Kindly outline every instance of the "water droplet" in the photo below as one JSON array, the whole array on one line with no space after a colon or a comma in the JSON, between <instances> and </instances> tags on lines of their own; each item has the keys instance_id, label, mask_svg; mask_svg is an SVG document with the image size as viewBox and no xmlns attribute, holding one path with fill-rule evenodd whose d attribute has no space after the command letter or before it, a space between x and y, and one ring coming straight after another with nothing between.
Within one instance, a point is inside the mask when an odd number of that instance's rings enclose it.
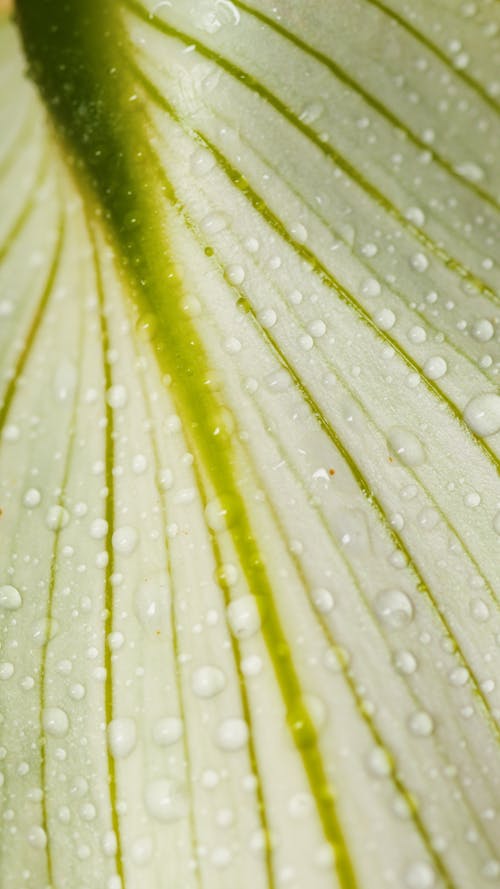
<instances>
[{"instance_id":1,"label":"water droplet","mask_svg":"<svg viewBox=\"0 0 500 889\"><path fill-rule=\"evenodd\" d=\"M224 720L219 724L216 735L216 740L217 744L222 750L230 752L237 751L243 748L248 743L249 733L247 724L242 718L229 718Z\"/></svg>"},{"instance_id":2,"label":"water droplet","mask_svg":"<svg viewBox=\"0 0 500 889\"><path fill-rule=\"evenodd\" d=\"M277 393L285 391L290 388L292 381L289 373L284 369L280 369L266 375L265 382L269 390L274 393Z\"/></svg>"},{"instance_id":3,"label":"water droplet","mask_svg":"<svg viewBox=\"0 0 500 889\"><path fill-rule=\"evenodd\" d=\"M9 584L0 586L0 608L9 611L13 611L20 608L22 604L22 598L17 588Z\"/></svg>"},{"instance_id":4,"label":"water droplet","mask_svg":"<svg viewBox=\"0 0 500 889\"><path fill-rule=\"evenodd\" d=\"M41 496L40 491L35 488L29 488L25 493L23 497L23 504L28 508L32 509L39 505L41 501Z\"/></svg>"},{"instance_id":5,"label":"water droplet","mask_svg":"<svg viewBox=\"0 0 500 889\"><path fill-rule=\"evenodd\" d=\"M471 600L469 607L471 615L478 623L484 623L488 621L490 617L490 610L486 602L480 598L475 598Z\"/></svg>"},{"instance_id":6,"label":"water droplet","mask_svg":"<svg viewBox=\"0 0 500 889\"><path fill-rule=\"evenodd\" d=\"M445 359L440 356L431 356L425 363L423 369L425 375L431 380L435 380L439 379L445 375L447 371L447 363Z\"/></svg>"},{"instance_id":7,"label":"water droplet","mask_svg":"<svg viewBox=\"0 0 500 889\"><path fill-rule=\"evenodd\" d=\"M314 102L311 102L305 105L302 110L299 117L300 121L309 125L317 121L323 113L324 107L322 103L318 101Z\"/></svg>"},{"instance_id":8,"label":"water droplet","mask_svg":"<svg viewBox=\"0 0 500 889\"><path fill-rule=\"evenodd\" d=\"M394 312L390 309L386 308L381 308L375 312L373 317L375 322L379 328L383 331L388 331L392 329L396 321L396 316Z\"/></svg>"},{"instance_id":9,"label":"water droplet","mask_svg":"<svg viewBox=\"0 0 500 889\"><path fill-rule=\"evenodd\" d=\"M209 173L215 167L215 159L212 153L207 148L197 148L191 156L190 164L192 173L196 176L203 176Z\"/></svg>"},{"instance_id":10,"label":"water droplet","mask_svg":"<svg viewBox=\"0 0 500 889\"><path fill-rule=\"evenodd\" d=\"M472 335L478 342L487 342L494 336L494 328L492 323L487 319L478 319L473 323L471 330Z\"/></svg>"},{"instance_id":11,"label":"water droplet","mask_svg":"<svg viewBox=\"0 0 500 889\"><path fill-rule=\"evenodd\" d=\"M138 587L135 598L135 610L140 622L145 629L155 634L159 634L166 624L168 611L170 604L170 590L168 577L166 572L159 572L144 580Z\"/></svg>"},{"instance_id":12,"label":"water droplet","mask_svg":"<svg viewBox=\"0 0 500 889\"><path fill-rule=\"evenodd\" d=\"M408 721L409 728L412 734L419 737L428 737L434 732L434 722L430 714L425 711L417 711L411 715Z\"/></svg>"},{"instance_id":13,"label":"water droplet","mask_svg":"<svg viewBox=\"0 0 500 889\"><path fill-rule=\"evenodd\" d=\"M484 170L477 164L473 162L464 162L455 166L455 171L466 179L472 182L477 183L481 182L484 177Z\"/></svg>"},{"instance_id":14,"label":"water droplet","mask_svg":"<svg viewBox=\"0 0 500 889\"><path fill-rule=\"evenodd\" d=\"M410 651L400 650L394 654L394 664L397 671L403 675L412 675L416 670L418 665L415 656Z\"/></svg>"},{"instance_id":15,"label":"water droplet","mask_svg":"<svg viewBox=\"0 0 500 889\"><path fill-rule=\"evenodd\" d=\"M425 862L414 862L408 869L405 876L405 882L408 889L432 889L435 885L435 873L431 865Z\"/></svg>"},{"instance_id":16,"label":"water droplet","mask_svg":"<svg viewBox=\"0 0 500 889\"><path fill-rule=\"evenodd\" d=\"M334 607L334 599L330 591L324 588L319 587L312 591L312 599L316 608L320 613L325 614L331 611Z\"/></svg>"},{"instance_id":17,"label":"water droplet","mask_svg":"<svg viewBox=\"0 0 500 889\"><path fill-rule=\"evenodd\" d=\"M0 665L0 680L5 681L9 680L14 674L14 665L10 662L2 662Z\"/></svg>"},{"instance_id":18,"label":"water droplet","mask_svg":"<svg viewBox=\"0 0 500 889\"><path fill-rule=\"evenodd\" d=\"M469 678L469 674L467 669L463 667L458 667L449 672L449 681L452 686L457 687L462 687L468 682Z\"/></svg>"},{"instance_id":19,"label":"water droplet","mask_svg":"<svg viewBox=\"0 0 500 889\"><path fill-rule=\"evenodd\" d=\"M414 271L420 273L425 272L428 268L429 262L425 254L421 253L417 253L412 256L410 260L410 264Z\"/></svg>"},{"instance_id":20,"label":"water droplet","mask_svg":"<svg viewBox=\"0 0 500 889\"><path fill-rule=\"evenodd\" d=\"M237 286L243 282L245 278L245 271L241 265L235 264L230 264L226 269L226 277L230 283Z\"/></svg>"},{"instance_id":21,"label":"water droplet","mask_svg":"<svg viewBox=\"0 0 500 889\"><path fill-rule=\"evenodd\" d=\"M49 529L54 531L58 531L66 527L69 521L69 515L66 509L60 505L53 505L48 511L46 517L46 524Z\"/></svg>"},{"instance_id":22,"label":"water droplet","mask_svg":"<svg viewBox=\"0 0 500 889\"><path fill-rule=\"evenodd\" d=\"M108 742L111 754L116 758L125 758L130 755L136 746L137 736L137 732L135 720L129 717L115 718L110 722L107 729L108 733Z\"/></svg>"},{"instance_id":23,"label":"water droplet","mask_svg":"<svg viewBox=\"0 0 500 889\"><path fill-rule=\"evenodd\" d=\"M402 427L394 427L389 430L387 439L390 451L397 457L401 464L408 466L417 466L423 463L426 457L424 448L418 437L412 432Z\"/></svg>"},{"instance_id":24,"label":"water droplet","mask_svg":"<svg viewBox=\"0 0 500 889\"><path fill-rule=\"evenodd\" d=\"M298 222L291 226L291 233L294 238L298 243L303 244L307 241L308 233L306 227L302 223Z\"/></svg>"},{"instance_id":25,"label":"water droplet","mask_svg":"<svg viewBox=\"0 0 500 889\"><path fill-rule=\"evenodd\" d=\"M425 342L427 338L426 332L424 328L418 325L413 325L408 332L408 339L414 344L421 344Z\"/></svg>"},{"instance_id":26,"label":"water droplet","mask_svg":"<svg viewBox=\"0 0 500 889\"><path fill-rule=\"evenodd\" d=\"M381 292L381 287L379 282L374 278L367 278L362 284L361 289L362 295L372 298L379 296Z\"/></svg>"},{"instance_id":27,"label":"water droplet","mask_svg":"<svg viewBox=\"0 0 500 889\"><path fill-rule=\"evenodd\" d=\"M210 665L206 665L199 668L193 673L192 680L192 688L195 695L205 699L211 698L222 692L226 685L226 678L224 673L220 668Z\"/></svg>"},{"instance_id":28,"label":"water droplet","mask_svg":"<svg viewBox=\"0 0 500 889\"><path fill-rule=\"evenodd\" d=\"M44 709L42 719L44 729L48 735L60 738L65 736L69 729L69 720L65 711L57 707L48 707Z\"/></svg>"},{"instance_id":29,"label":"water droplet","mask_svg":"<svg viewBox=\"0 0 500 889\"><path fill-rule=\"evenodd\" d=\"M149 814L156 819L162 822L169 822L178 820L186 816L188 812L188 803L185 789L183 785L176 780L164 778L160 778L150 782L146 787L145 794L145 805Z\"/></svg>"},{"instance_id":30,"label":"water droplet","mask_svg":"<svg viewBox=\"0 0 500 889\"><path fill-rule=\"evenodd\" d=\"M77 371L75 365L71 362L67 360L63 360L55 371L53 382L53 388L56 399L62 402L67 401L71 396L75 390L77 379Z\"/></svg>"},{"instance_id":31,"label":"water droplet","mask_svg":"<svg viewBox=\"0 0 500 889\"><path fill-rule=\"evenodd\" d=\"M118 409L123 407L127 404L128 398L128 393L126 387L120 384L116 384L109 388L106 394L106 400L109 406L114 409Z\"/></svg>"},{"instance_id":32,"label":"water droplet","mask_svg":"<svg viewBox=\"0 0 500 889\"><path fill-rule=\"evenodd\" d=\"M94 539L100 540L106 537L108 529L108 523L105 519L99 518L94 520L91 524L90 529L90 536Z\"/></svg>"},{"instance_id":33,"label":"water droplet","mask_svg":"<svg viewBox=\"0 0 500 889\"><path fill-rule=\"evenodd\" d=\"M182 737L183 731L183 725L180 718L173 716L167 716L157 720L153 728L153 738L156 744L161 747L167 747L177 742Z\"/></svg>"},{"instance_id":34,"label":"water droplet","mask_svg":"<svg viewBox=\"0 0 500 889\"><path fill-rule=\"evenodd\" d=\"M493 393L486 393L473 397L467 404L463 413L464 419L474 433L482 437L486 437L494 434L500 431L500 396Z\"/></svg>"},{"instance_id":35,"label":"water droplet","mask_svg":"<svg viewBox=\"0 0 500 889\"><path fill-rule=\"evenodd\" d=\"M302 819L310 815L314 807L314 803L312 795L307 792L300 792L293 795L290 799L288 805L288 810L291 817L295 819Z\"/></svg>"},{"instance_id":36,"label":"water droplet","mask_svg":"<svg viewBox=\"0 0 500 889\"><path fill-rule=\"evenodd\" d=\"M27 840L30 846L37 849L44 849L47 844L47 837L45 832L42 827L37 825L33 825L28 829L27 836Z\"/></svg>"},{"instance_id":37,"label":"water droplet","mask_svg":"<svg viewBox=\"0 0 500 889\"><path fill-rule=\"evenodd\" d=\"M367 763L369 771L376 777L386 777L391 774L392 769L392 765L390 757L386 750L382 747L376 746L370 753L368 757Z\"/></svg>"},{"instance_id":38,"label":"water droplet","mask_svg":"<svg viewBox=\"0 0 500 889\"><path fill-rule=\"evenodd\" d=\"M377 615L382 622L392 629L399 629L409 624L413 617L413 606L409 597L403 592L399 590L387 590L378 594L375 600L375 610Z\"/></svg>"},{"instance_id":39,"label":"water droplet","mask_svg":"<svg viewBox=\"0 0 500 889\"><path fill-rule=\"evenodd\" d=\"M153 853L153 842L151 836L142 836L134 840L131 845L131 857L134 864L138 866L142 866L147 864L151 861Z\"/></svg>"},{"instance_id":40,"label":"water droplet","mask_svg":"<svg viewBox=\"0 0 500 889\"><path fill-rule=\"evenodd\" d=\"M417 207L409 207L405 214L407 219L411 222L416 226L422 226L425 222L425 215L421 208Z\"/></svg>"},{"instance_id":41,"label":"water droplet","mask_svg":"<svg viewBox=\"0 0 500 889\"><path fill-rule=\"evenodd\" d=\"M203 218L200 224L201 231L206 234L211 235L216 234L225 229L228 224L228 218L225 213L215 211L208 214Z\"/></svg>"},{"instance_id":42,"label":"water droplet","mask_svg":"<svg viewBox=\"0 0 500 889\"><path fill-rule=\"evenodd\" d=\"M227 608L227 617L230 628L234 636L240 639L247 639L258 631L261 625L261 620L259 610L255 598L251 595L245 595L232 601Z\"/></svg>"},{"instance_id":43,"label":"water droplet","mask_svg":"<svg viewBox=\"0 0 500 889\"><path fill-rule=\"evenodd\" d=\"M128 555L132 553L137 545L138 537L137 531L133 528L129 526L123 526L114 531L112 538L112 545L114 550L118 553L124 555Z\"/></svg>"}]
</instances>

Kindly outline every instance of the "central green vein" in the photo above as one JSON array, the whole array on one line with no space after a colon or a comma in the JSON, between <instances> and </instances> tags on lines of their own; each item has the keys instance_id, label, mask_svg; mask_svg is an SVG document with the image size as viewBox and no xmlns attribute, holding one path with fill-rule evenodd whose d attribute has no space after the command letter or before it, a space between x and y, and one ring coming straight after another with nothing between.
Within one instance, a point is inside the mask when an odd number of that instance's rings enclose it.
<instances>
[{"instance_id":1,"label":"central green vein","mask_svg":"<svg viewBox=\"0 0 500 889\"><path fill-rule=\"evenodd\" d=\"M239 488L230 431L223 399L194 325L183 309L182 272L169 254L164 215L163 187L155 178L145 121L130 99L135 87L122 62L124 38L113 0L89 0L84 7L75 0L62 4L57 0L20 0L18 10L21 29L32 71L77 173L100 202L109 231L117 247L143 322L156 327L151 337L161 369L172 376L175 401L181 406L184 424L196 441L200 462L222 504L229 500L236 517L230 533L249 588L262 611L263 632L286 709L289 727L303 763L326 839L333 849L337 875L341 889L357 889L358 883L311 718L274 599L272 586ZM107 438L108 526L112 528L113 510L111 466L113 453L111 420L108 416ZM107 570L107 628L111 627L110 563ZM111 698L111 672L109 668L106 695L108 709ZM65 78L61 84L60 68L65 65ZM114 765L109 765L113 792ZM106 386L111 375L107 369Z\"/></svg>"}]
</instances>

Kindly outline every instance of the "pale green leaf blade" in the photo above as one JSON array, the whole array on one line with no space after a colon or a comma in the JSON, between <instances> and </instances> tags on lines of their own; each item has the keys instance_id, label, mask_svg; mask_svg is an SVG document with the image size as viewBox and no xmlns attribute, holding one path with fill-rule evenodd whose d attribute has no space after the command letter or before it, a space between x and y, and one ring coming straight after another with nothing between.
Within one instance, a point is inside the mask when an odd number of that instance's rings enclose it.
<instances>
[{"instance_id":1,"label":"pale green leaf blade","mask_svg":"<svg viewBox=\"0 0 500 889\"><path fill-rule=\"evenodd\" d=\"M452 12L422 2L410 17L400 3L325 4L163 3L92 6L96 22L71 21L48 0L41 7L67 30L62 79L46 52L32 3L20 3L20 22L36 76L54 115L55 133L26 78L14 28L2 26L2 142L0 146L2 371L0 474L3 498L1 584L2 887L109 887L382 887L486 887L499 878L499 483L498 339L499 127L494 66L487 60L497 8L464 11L451 46L442 40ZM95 100L67 101L76 85Z\"/></svg>"}]
</instances>

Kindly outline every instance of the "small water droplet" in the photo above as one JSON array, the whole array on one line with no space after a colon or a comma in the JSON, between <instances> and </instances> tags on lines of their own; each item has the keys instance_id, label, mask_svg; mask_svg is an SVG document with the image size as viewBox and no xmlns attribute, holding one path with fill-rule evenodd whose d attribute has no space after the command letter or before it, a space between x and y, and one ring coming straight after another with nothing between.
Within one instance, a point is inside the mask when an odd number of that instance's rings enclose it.
<instances>
[{"instance_id":1,"label":"small water droplet","mask_svg":"<svg viewBox=\"0 0 500 889\"><path fill-rule=\"evenodd\" d=\"M146 809L151 816L157 820L163 822L170 822L178 820L186 816L188 812L188 804L187 797L184 785L174 779L161 778L152 781L146 786L145 795L145 803Z\"/></svg>"},{"instance_id":2,"label":"small water droplet","mask_svg":"<svg viewBox=\"0 0 500 889\"><path fill-rule=\"evenodd\" d=\"M261 625L261 620L259 610L255 598L251 595L245 595L231 601L227 609L227 617L230 628L234 636L240 639L247 639L258 631Z\"/></svg>"},{"instance_id":3,"label":"small water droplet","mask_svg":"<svg viewBox=\"0 0 500 889\"><path fill-rule=\"evenodd\" d=\"M112 538L112 545L115 552L124 555L130 555L134 550L138 541L138 533L133 527L127 526L122 526L114 531Z\"/></svg>"},{"instance_id":4,"label":"small water droplet","mask_svg":"<svg viewBox=\"0 0 500 889\"><path fill-rule=\"evenodd\" d=\"M471 331L472 336L479 342L486 342L492 339L494 332L493 324L487 319L477 319L472 326Z\"/></svg>"},{"instance_id":5,"label":"small water droplet","mask_svg":"<svg viewBox=\"0 0 500 889\"><path fill-rule=\"evenodd\" d=\"M106 399L109 406L114 409L118 409L123 407L127 404L128 398L128 393L126 387L120 384L116 384L109 388L106 394Z\"/></svg>"},{"instance_id":6,"label":"small water droplet","mask_svg":"<svg viewBox=\"0 0 500 889\"><path fill-rule=\"evenodd\" d=\"M376 777L386 777L391 774L392 769L392 765L390 757L386 750L380 746L376 746L370 753L368 757L367 763L369 771Z\"/></svg>"},{"instance_id":7,"label":"small water droplet","mask_svg":"<svg viewBox=\"0 0 500 889\"><path fill-rule=\"evenodd\" d=\"M41 495L39 490L35 488L29 488L25 493L23 497L23 503L26 508L32 509L39 505L41 501Z\"/></svg>"},{"instance_id":8,"label":"small water droplet","mask_svg":"<svg viewBox=\"0 0 500 889\"><path fill-rule=\"evenodd\" d=\"M90 535L93 539L100 540L105 538L107 534L108 530L108 523L105 519L99 518L94 520L91 524L90 529Z\"/></svg>"},{"instance_id":9,"label":"small water droplet","mask_svg":"<svg viewBox=\"0 0 500 889\"><path fill-rule=\"evenodd\" d=\"M412 675L416 670L418 665L415 656L410 651L404 650L400 650L395 653L394 658L394 664L397 671L403 675Z\"/></svg>"},{"instance_id":10,"label":"small water droplet","mask_svg":"<svg viewBox=\"0 0 500 889\"><path fill-rule=\"evenodd\" d=\"M245 278L245 271L241 265L237 264L230 264L226 269L226 277L230 283L237 286L243 282Z\"/></svg>"},{"instance_id":11,"label":"small water droplet","mask_svg":"<svg viewBox=\"0 0 500 889\"><path fill-rule=\"evenodd\" d=\"M147 864L151 861L153 853L153 842L151 837L146 835L146 836L139 837L132 842L131 847L131 857L134 864L138 866L143 866Z\"/></svg>"},{"instance_id":12,"label":"small water droplet","mask_svg":"<svg viewBox=\"0 0 500 889\"><path fill-rule=\"evenodd\" d=\"M58 531L66 527L69 521L69 514L63 506L59 505L53 505L48 511L46 517L46 524L49 529L54 531Z\"/></svg>"},{"instance_id":13,"label":"small water droplet","mask_svg":"<svg viewBox=\"0 0 500 889\"><path fill-rule=\"evenodd\" d=\"M46 834L44 830L41 826L37 825L33 825L28 829L27 836L27 840L30 846L36 849L45 849L47 842L47 838Z\"/></svg>"},{"instance_id":14,"label":"small water droplet","mask_svg":"<svg viewBox=\"0 0 500 889\"><path fill-rule=\"evenodd\" d=\"M1 586L0 587L0 609L3 609L7 611L13 611L19 609L22 604L22 598L18 589L10 584L6 584Z\"/></svg>"},{"instance_id":15,"label":"small water droplet","mask_svg":"<svg viewBox=\"0 0 500 889\"><path fill-rule=\"evenodd\" d=\"M216 734L216 742L220 749L230 752L238 751L245 747L248 741L249 735L248 725L242 718L229 718L222 721L219 725Z\"/></svg>"},{"instance_id":16,"label":"small water droplet","mask_svg":"<svg viewBox=\"0 0 500 889\"><path fill-rule=\"evenodd\" d=\"M469 607L471 615L478 623L484 623L488 621L490 617L490 610L486 602L480 598L475 598L471 600Z\"/></svg>"},{"instance_id":17,"label":"small water droplet","mask_svg":"<svg viewBox=\"0 0 500 889\"><path fill-rule=\"evenodd\" d=\"M114 718L108 725L108 742L110 751L113 757L123 759L130 755L136 746L137 738L137 730L135 720L130 717Z\"/></svg>"},{"instance_id":18,"label":"small water droplet","mask_svg":"<svg viewBox=\"0 0 500 889\"><path fill-rule=\"evenodd\" d=\"M392 329L396 321L396 315L391 309L384 307L376 311L373 316L375 322L382 331L388 331Z\"/></svg>"},{"instance_id":19,"label":"small water droplet","mask_svg":"<svg viewBox=\"0 0 500 889\"><path fill-rule=\"evenodd\" d=\"M182 737L183 731L183 725L181 719L175 716L166 716L157 720L153 727L153 738L156 744L161 747L167 747L177 742Z\"/></svg>"},{"instance_id":20,"label":"small water droplet","mask_svg":"<svg viewBox=\"0 0 500 889\"><path fill-rule=\"evenodd\" d=\"M0 680L5 681L9 680L13 675L15 670L14 669L14 665L10 662L0 662Z\"/></svg>"},{"instance_id":21,"label":"small water droplet","mask_svg":"<svg viewBox=\"0 0 500 889\"><path fill-rule=\"evenodd\" d=\"M416 711L409 717L408 724L409 728L412 734L419 737L428 737L434 732L434 722L430 714L425 711Z\"/></svg>"},{"instance_id":22,"label":"small water droplet","mask_svg":"<svg viewBox=\"0 0 500 889\"><path fill-rule=\"evenodd\" d=\"M56 707L48 707L44 709L42 719L44 729L48 735L60 738L65 736L69 729L69 720L67 714L63 709Z\"/></svg>"},{"instance_id":23,"label":"small water droplet","mask_svg":"<svg viewBox=\"0 0 500 889\"><path fill-rule=\"evenodd\" d=\"M192 173L196 176L203 176L209 173L215 167L215 159L212 153L207 148L197 148L191 156L190 164Z\"/></svg>"},{"instance_id":24,"label":"small water droplet","mask_svg":"<svg viewBox=\"0 0 500 889\"><path fill-rule=\"evenodd\" d=\"M428 268L429 262L425 254L418 252L413 255L410 260L410 264L414 271L421 273L425 272Z\"/></svg>"},{"instance_id":25,"label":"small water droplet","mask_svg":"<svg viewBox=\"0 0 500 889\"><path fill-rule=\"evenodd\" d=\"M329 613L334 607L334 598L330 591L324 588L318 587L312 591L312 599L317 610L323 614Z\"/></svg>"},{"instance_id":26,"label":"small water droplet","mask_svg":"<svg viewBox=\"0 0 500 889\"><path fill-rule=\"evenodd\" d=\"M221 212L214 211L206 215L202 220L200 226L201 231L209 235L217 234L222 231L227 227L229 219L228 219L227 215Z\"/></svg>"},{"instance_id":27,"label":"small water droplet","mask_svg":"<svg viewBox=\"0 0 500 889\"><path fill-rule=\"evenodd\" d=\"M406 218L416 226L421 227L425 222L425 215L421 208L412 206L407 209L406 214Z\"/></svg>"},{"instance_id":28,"label":"small water droplet","mask_svg":"<svg viewBox=\"0 0 500 889\"><path fill-rule=\"evenodd\" d=\"M455 171L466 179L471 182L478 183L484 179L484 170L479 165L474 162L468 161L470 162L464 162L455 166Z\"/></svg>"},{"instance_id":29,"label":"small water droplet","mask_svg":"<svg viewBox=\"0 0 500 889\"><path fill-rule=\"evenodd\" d=\"M463 413L464 419L474 433L482 437L486 437L497 433L500 429L500 396L494 393L485 393L474 397L467 404Z\"/></svg>"},{"instance_id":30,"label":"small water droplet","mask_svg":"<svg viewBox=\"0 0 500 889\"><path fill-rule=\"evenodd\" d=\"M435 872L431 865L425 862L415 862L407 869L405 877L405 882L408 889L432 889L435 885Z\"/></svg>"},{"instance_id":31,"label":"small water droplet","mask_svg":"<svg viewBox=\"0 0 500 889\"><path fill-rule=\"evenodd\" d=\"M368 278L362 283L361 290L362 294L367 297L374 298L379 296L381 292L381 287L379 282L374 278Z\"/></svg>"},{"instance_id":32,"label":"small water droplet","mask_svg":"<svg viewBox=\"0 0 500 889\"><path fill-rule=\"evenodd\" d=\"M423 370L428 379L433 380L439 379L445 375L447 371L447 363L445 359L440 356L432 356L424 364Z\"/></svg>"},{"instance_id":33,"label":"small water droplet","mask_svg":"<svg viewBox=\"0 0 500 889\"><path fill-rule=\"evenodd\" d=\"M399 590L391 589L379 593L375 599L374 605L376 613L380 620L391 629L399 629L409 624L413 617L413 606L411 601L407 594Z\"/></svg>"},{"instance_id":34,"label":"small water droplet","mask_svg":"<svg viewBox=\"0 0 500 889\"><path fill-rule=\"evenodd\" d=\"M402 427L394 427L389 430L387 439L390 451L396 456L401 464L412 467L420 465L424 462L426 457L424 448L419 438L411 431Z\"/></svg>"},{"instance_id":35,"label":"small water droplet","mask_svg":"<svg viewBox=\"0 0 500 889\"><path fill-rule=\"evenodd\" d=\"M224 673L220 668L210 665L206 665L199 668L193 673L192 680L192 690L196 696L205 699L211 698L222 692L226 685L226 678Z\"/></svg>"}]
</instances>

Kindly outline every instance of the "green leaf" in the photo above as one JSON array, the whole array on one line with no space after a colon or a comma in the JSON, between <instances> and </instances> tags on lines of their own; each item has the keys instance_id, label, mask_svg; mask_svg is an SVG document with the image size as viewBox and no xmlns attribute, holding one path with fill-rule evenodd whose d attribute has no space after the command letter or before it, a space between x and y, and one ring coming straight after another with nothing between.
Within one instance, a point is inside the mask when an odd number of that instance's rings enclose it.
<instances>
[{"instance_id":1,"label":"green leaf","mask_svg":"<svg viewBox=\"0 0 500 889\"><path fill-rule=\"evenodd\" d=\"M1 533L0 580L1 889L251 889L484 889L500 880L500 444L498 247L500 231L499 6L496 2L452 3L318 0L151 2L18 0L15 25L4 18L0 27L0 434Z\"/></svg>"}]
</instances>

